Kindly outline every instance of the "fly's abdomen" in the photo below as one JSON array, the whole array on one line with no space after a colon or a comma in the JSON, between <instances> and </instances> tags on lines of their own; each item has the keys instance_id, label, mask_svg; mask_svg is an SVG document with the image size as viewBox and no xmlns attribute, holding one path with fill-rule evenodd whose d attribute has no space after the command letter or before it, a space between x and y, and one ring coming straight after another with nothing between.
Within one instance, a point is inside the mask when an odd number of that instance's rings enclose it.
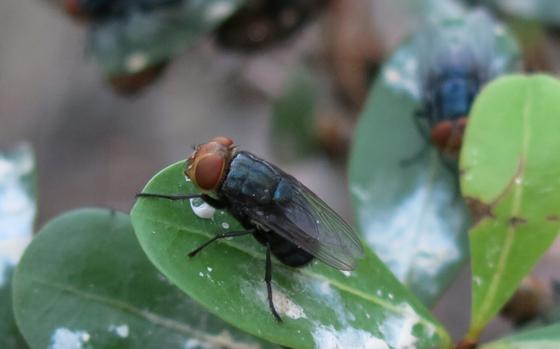
<instances>
[{"instance_id":1,"label":"fly's abdomen","mask_svg":"<svg viewBox=\"0 0 560 349\"><path fill-rule=\"evenodd\" d=\"M292 267L301 267L306 265L313 260L313 256L293 243L286 239L271 231L266 232L260 231L254 236L260 243L264 244L268 242L270 245L272 254L282 263Z\"/></svg>"}]
</instances>

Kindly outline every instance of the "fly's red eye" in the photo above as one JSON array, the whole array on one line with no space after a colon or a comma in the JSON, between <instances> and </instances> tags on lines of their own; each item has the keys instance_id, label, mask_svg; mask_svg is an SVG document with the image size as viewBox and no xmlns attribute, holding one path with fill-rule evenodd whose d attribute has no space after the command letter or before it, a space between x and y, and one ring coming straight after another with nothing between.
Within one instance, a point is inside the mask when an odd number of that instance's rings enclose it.
<instances>
[{"instance_id":1,"label":"fly's red eye","mask_svg":"<svg viewBox=\"0 0 560 349\"><path fill-rule=\"evenodd\" d=\"M206 190L212 190L216 188L220 181L224 170L225 165L225 161L224 157L218 154L212 154L205 156L195 163L195 182L201 189Z\"/></svg>"},{"instance_id":2,"label":"fly's red eye","mask_svg":"<svg viewBox=\"0 0 560 349\"><path fill-rule=\"evenodd\" d=\"M74 17L78 17L82 16L82 9L79 0L64 0L64 7L67 13Z\"/></svg>"},{"instance_id":3,"label":"fly's red eye","mask_svg":"<svg viewBox=\"0 0 560 349\"><path fill-rule=\"evenodd\" d=\"M431 138L432 143L438 148L440 152L452 155L458 155L462 144L464 131L466 126L467 121L467 117L462 117L454 121L443 121L439 123L432 129Z\"/></svg>"},{"instance_id":4,"label":"fly's red eye","mask_svg":"<svg viewBox=\"0 0 560 349\"><path fill-rule=\"evenodd\" d=\"M218 143L227 147L229 147L233 145L233 140L229 138L221 136L217 137L216 137L211 141Z\"/></svg>"},{"instance_id":5,"label":"fly's red eye","mask_svg":"<svg viewBox=\"0 0 560 349\"><path fill-rule=\"evenodd\" d=\"M434 145L441 151L445 150L449 143L452 134L453 128L453 123L450 121L442 121L435 125L431 133L431 140Z\"/></svg>"}]
</instances>

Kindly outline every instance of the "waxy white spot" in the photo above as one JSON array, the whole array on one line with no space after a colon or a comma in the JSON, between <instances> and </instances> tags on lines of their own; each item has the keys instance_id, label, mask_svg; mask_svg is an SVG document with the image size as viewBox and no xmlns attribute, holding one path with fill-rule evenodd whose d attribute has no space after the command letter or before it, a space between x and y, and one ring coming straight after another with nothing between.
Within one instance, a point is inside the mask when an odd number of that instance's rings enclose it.
<instances>
[{"instance_id":1,"label":"waxy white spot","mask_svg":"<svg viewBox=\"0 0 560 349\"><path fill-rule=\"evenodd\" d=\"M221 1L223 2L218 2L214 4L209 7L206 13L206 18L209 20L218 20L223 18L227 16L232 13L233 9L233 7L232 2L226 1Z\"/></svg>"},{"instance_id":2,"label":"waxy white spot","mask_svg":"<svg viewBox=\"0 0 560 349\"><path fill-rule=\"evenodd\" d=\"M319 326L313 332L313 336L315 344L315 348L320 349L389 349L388 344L384 341L363 330L352 328L346 328L342 330L337 330L330 326L329 327Z\"/></svg>"},{"instance_id":3,"label":"waxy white spot","mask_svg":"<svg viewBox=\"0 0 560 349\"><path fill-rule=\"evenodd\" d=\"M307 317L302 307L295 303L283 293L277 289L273 289L273 301L277 311L281 314L293 319L298 319Z\"/></svg>"},{"instance_id":4,"label":"waxy white spot","mask_svg":"<svg viewBox=\"0 0 560 349\"><path fill-rule=\"evenodd\" d=\"M82 345L89 341L90 337L89 333L82 331L73 331L69 329L65 328L57 328L51 338L49 349L81 349L85 347Z\"/></svg>"},{"instance_id":5,"label":"waxy white spot","mask_svg":"<svg viewBox=\"0 0 560 349\"><path fill-rule=\"evenodd\" d=\"M129 329L128 325L125 324L117 326L113 325L112 324L109 328L110 331L116 333L117 335L118 336L122 338L127 338L129 334Z\"/></svg>"},{"instance_id":6,"label":"waxy white spot","mask_svg":"<svg viewBox=\"0 0 560 349\"><path fill-rule=\"evenodd\" d=\"M194 213L194 214L203 219L212 219L214 216L216 210L211 206L199 198L193 198L195 199L190 199L191 210L192 209Z\"/></svg>"},{"instance_id":7,"label":"waxy white spot","mask_svg":"<svg viewBox=\"0 0 560 349\"><path fill-rule=\"evenodd\" d=\"M148 58L146 54L137 52L138 53L132 53L128 58L126 62L126 68L129 73L135 73L141 71L147 67L148 63Z\"/></svg>"}]
</instances>

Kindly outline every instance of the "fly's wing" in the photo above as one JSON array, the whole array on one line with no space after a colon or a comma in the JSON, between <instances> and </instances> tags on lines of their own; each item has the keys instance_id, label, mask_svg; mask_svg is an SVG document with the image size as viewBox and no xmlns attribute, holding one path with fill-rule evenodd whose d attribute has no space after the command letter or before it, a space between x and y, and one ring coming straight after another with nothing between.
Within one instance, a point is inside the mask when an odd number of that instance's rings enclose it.
<instances>
[{"instance_id":1,"label":"fly's wing","mask_svg":"<svg viewBox=\"0 0 560 349\"><path fill-rule=\"evenodd\" d=\"M281 193L279 197L275 197L274 204L269 207L252 210L248 213L254 221L287 239L327 264L339 270L350 270L354 269L356 262L364 253L359 238L350 226L335 212L329 206L302 184L289 175L284 175L283 179L278 187L277 192Z\"/></svg>"}]
</instances>

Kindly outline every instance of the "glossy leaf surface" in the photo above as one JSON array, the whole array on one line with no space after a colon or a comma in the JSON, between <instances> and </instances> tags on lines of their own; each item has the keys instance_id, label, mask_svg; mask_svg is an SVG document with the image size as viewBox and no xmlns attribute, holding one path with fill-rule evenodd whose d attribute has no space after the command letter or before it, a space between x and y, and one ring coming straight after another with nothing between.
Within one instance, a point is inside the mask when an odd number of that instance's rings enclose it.
<instances>
[{"instance_id":1,"label":"glossy leaf surface","mask_svg":"<svg viewBox=\"0 0 560 349\"><path fill-rule=\"evenodd\" d=\"M22 145L7 152L0 154L0 348L11 349L27 348L15 324L12 308L12 279L13 270L25 248L31 239L36 211L35 166L33 153L29 145Z\"/></svg>"},{"instance_id":2,"label":"glossy leaf surface","mask_svg":"<svg viewBox=\"0 0 560 349\"><path fill-rule=\"evenodd\" d=\"M160 199L140 198L132 210L133 225L142 246L152 261L171 281L212 312L243 330L290 348L362 348L400 348L407 344L420 348L446 347L450 345L447 335L427 311L394 277L369 249L354 272L343 273L318 262L301 269L289 268L273 260L273 286L274 300L284 321L281 325L275 321L267 305L264 278L265 249L250 236L239 237L214 243L193 258L186 257L188 253L218 233L229 231L238 231L242 228L227 212L200 207L196 201L174 202ZM191 182L186 181L183 173L185 162L179 162L163 170L152 179L143 191L149 193L184 194L196 192Z\"/></svg>"},{"instance_id":3,"label":"glossy leaf surface","mask_svg":"<svg viewBox=\"0 0 560 349\"><path fill-rule=\"evenodd\" d=\"M358 124L350 162L350 186L357 223L366 241L404 284L411 288L425 304L432 305L454 277L466 258L467 242L466 231L470 223L468 213L460 197L456 171L442 161L438 152L422 137L414 120L414 114L421 108L424 89L423 78L437 52L459 42L472 46L473 55L496 75L513 68L518 57L515 45L506 31L483 13L475 12L460 18L452 17L440 20L439 24L418 32L397 51L383 68L381 76L372 89L371 95Z\"/></svg>"},{"instance_id":4,"label":"glossy leaf surface","mask_svg":"<svg viewBox=\"0 0 560 349\"><path fill-rule=\"evenodd\" d=\"M232 14L243 4L246 0L206 0L202 1L188 0L180 0L176 4L166 5L150 12L131 9L127 15L111 18L98 23L94 26L89 45L89 50L98 62L105 74L110 76L134 74L153 66L166 62L207 34Z\"/></svg>"},{"instance_id":5,"label":"glossy leaf surface","mask_svg":"<svg viewBox=\"0 0 560 349\"><path fill-rule=\"evenodd\" d=\"M461 156L461 184L463 194L470 205L477 224L469 232L473 278L473 296L471 328L471 337L476 337L514 292L525 275L527 275L554 241L560 230L560 158L551 155L552 149L560 149L560 139L556 131L560 126L560 104L560 82L549 77L536 75L531 77L515 76L503 78L493 83L484 90L475 103Z\"/></svg>"},{"instance_id":6,"label":"glossy leaf surface","mask_svg":"<svg viewBox=\"0 0 560 349\"><path fill-rule=\"evenodd\" d=\"M100 209L83 209L73 211L55 219L43 228L26 251L16 271L14 279L14 299L17 322L29 344L35 349L54 348L129 348L203 349L210 348L245 349L270 348L276 347L237 330L205 311L161 275L145 256L136 239L128 215Z\"/></svg>"},{"instance_id":7,"label":"glossy leaf surface","mask_svg":"<svg viewBox=\"0 0 560 349\"><path fill-rule=\"evenodd\" d=\"M560 348L560 324L557 324L520 333L486 345L482 345L481 349L553 349Z\"/></svg>"}]
</instances>

